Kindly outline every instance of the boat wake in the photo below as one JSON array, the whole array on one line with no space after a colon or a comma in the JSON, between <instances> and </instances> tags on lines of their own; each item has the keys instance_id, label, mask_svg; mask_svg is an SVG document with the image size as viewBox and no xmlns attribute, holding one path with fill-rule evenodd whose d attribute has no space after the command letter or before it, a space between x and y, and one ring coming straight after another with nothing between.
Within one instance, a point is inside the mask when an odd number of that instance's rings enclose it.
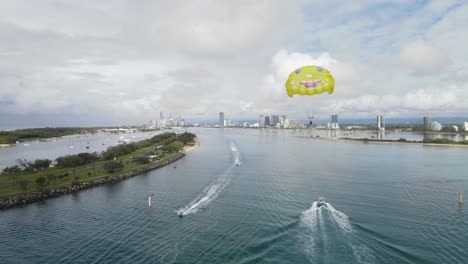
<instances>
[{"instance_id":1,"label":"boat wake","mask_svg":"<svg viewBox=\"0 0 468 264\"><path fill-rule=\"evenodd\" d=\"M352 230L351 225L349 219L349 217L345 214L335 209L332 205L328 203L327 205L331 216L334 221L342 231L349 232L353 231Z\"/></svg>"},{"instance_id":2,"label":"boat wake","mask_svg":"<svg viewBox=\"0 0 468 264\"><path fill-rule=\"evenodd\" d=\"M218 197L221 192L228 186L231 180L231 171L237 163L238 166L240 163L240 156L239 151L237 147L234 143L231 143L231 152L233 156L233 164L227 168L227 170L221 174L219 178L213 183L209 185L191 202L186 206L175 211L177 214L182 216L190 214L195 213L201 208L205 207Z\"/></svg>"},{"instance_id":3,"label":"boat wake","mask_svg":"<svg viewBox=\"0 0 468 264\"><path fill-rule=\"evenodd\" d=\"M326 207L318 207L318 202L313 202L312 206L307 210L302 213L301 220L302 225L305 227L306 231L301 242L303 244L305 252L315 261L322 259L326 262L331 262L338 249L343 254L346 252L355 258L357 263L372 263L375 259L368 247L359 242L355 237L354 231L348 216L344 213L336 209L329 202Z\"/></svg>"},{"instance_id":4,"label":"boat wake","mask_svg":"<svg viewBox=\"0 0 468 264\"><path fill-rule=\"evenodd\" d=\"M302 220L306 225L312 229L316 228L317 224L320 225L320 221L326 221L323 218L323 210L327 211L328 218L341 230L345 232L351 232L352 230L349 218L347 215L337 210L329 203L327 203L327 207L318 208L318 202L314 202L308 210L304 211L302 216Z\"/></svg>"},{"instance_id":5,"label":"boat wake","mask_svg":"<svg viewBox=\"0 0 468 264\"><path fill-rule=\"evenodd\" d=\"M236 164L240 165L240 155L239 151L237 147L234 143L231 143L230 147L231 149L232 155L233 153L234 164Z\"/></svg>"}]
</instances>

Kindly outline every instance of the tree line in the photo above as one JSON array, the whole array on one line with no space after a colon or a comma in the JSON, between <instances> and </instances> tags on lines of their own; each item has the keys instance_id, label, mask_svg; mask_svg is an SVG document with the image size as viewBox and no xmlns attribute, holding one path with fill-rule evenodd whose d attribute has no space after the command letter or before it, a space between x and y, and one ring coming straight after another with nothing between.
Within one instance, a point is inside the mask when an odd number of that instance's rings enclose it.
<instances>
[{"instance_id":1,"label":"tree line","mask_svg":"<svg viewBox=\"0 0 468 264\"><path fill-rule=\"evenodd\" d=\"M39 128L21 129L10 131L0 131L0 144L12 144L18 141L22 141L28 139L34 139L38 138L40 139L57 137L76 134L83 133L87 133L96 132L96 128L72 128L68 127L64 128L56 127L58 128L49 127L44 128Z\"/></svg>"}]
</instances>

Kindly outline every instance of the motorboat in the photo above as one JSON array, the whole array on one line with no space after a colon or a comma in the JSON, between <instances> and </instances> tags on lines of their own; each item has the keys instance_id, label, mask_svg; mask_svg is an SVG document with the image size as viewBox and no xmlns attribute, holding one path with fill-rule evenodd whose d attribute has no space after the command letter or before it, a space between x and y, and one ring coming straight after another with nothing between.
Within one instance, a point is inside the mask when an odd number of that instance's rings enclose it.
<instances>
[{"instance_id":1,"label":"motorboat","mask_svg":"<svg viewBox=\"0 0 468 264\"><path fill-rule=\"evenodd\" d=\"M321 197L320 196L318 203L317 201L317 206L318 208L323 207L321 206L327 207L327 203L325 202L325 198Z\"/></svg>"}]
</instances>

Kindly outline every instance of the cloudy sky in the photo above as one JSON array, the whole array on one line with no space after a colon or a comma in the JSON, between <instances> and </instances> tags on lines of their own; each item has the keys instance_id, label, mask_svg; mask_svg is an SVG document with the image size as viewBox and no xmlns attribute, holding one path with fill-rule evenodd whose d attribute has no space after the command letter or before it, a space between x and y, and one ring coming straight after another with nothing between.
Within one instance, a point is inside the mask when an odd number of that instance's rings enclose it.
<instances>
[{"instance_id":1,"label":"cloudy sky","mask_svg":"<svg viewBox=\"0 0 468 264\"><path fill-rule=\"evenodd\" d=\"M160 112L179 114L190 119L216 119L218 111L224 111L227 118L236 119L254 118L261 114L286 113L295 119L309 114L324 116L335 113L345 117L372 117L378 114L394 117L413 117L429 113L435 116L468 116L468 1L423 0L302 1L208 1L136 1L126 0L104 1L44 0L40 1L2 0L0 4L0 121L3 126L103 125L116 124L139 124L158 117ZM325 94L309 97L287 97L284 86L287 75L297 67L311 64L322 65L331 71L336 80L334 95Z\"/></svg>"}]
</instances>

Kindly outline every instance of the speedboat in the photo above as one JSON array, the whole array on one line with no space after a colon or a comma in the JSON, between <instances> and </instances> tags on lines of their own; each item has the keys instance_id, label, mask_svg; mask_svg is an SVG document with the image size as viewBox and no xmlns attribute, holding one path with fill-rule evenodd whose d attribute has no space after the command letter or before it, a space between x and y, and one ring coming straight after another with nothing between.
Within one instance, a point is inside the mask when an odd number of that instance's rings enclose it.
<instances>
[{"instance_id":1,"label":"speedboat","mask_svg":"<svg viewBox=\"0 0 468 264\"><path fill-rule=\"evenodd\" d=\"M326 203L324 198L322 197L320 197L318 202L317 205L318 208L323 207L321 206L327 207L327 203Z\"/></svg>"}]
</instances>

